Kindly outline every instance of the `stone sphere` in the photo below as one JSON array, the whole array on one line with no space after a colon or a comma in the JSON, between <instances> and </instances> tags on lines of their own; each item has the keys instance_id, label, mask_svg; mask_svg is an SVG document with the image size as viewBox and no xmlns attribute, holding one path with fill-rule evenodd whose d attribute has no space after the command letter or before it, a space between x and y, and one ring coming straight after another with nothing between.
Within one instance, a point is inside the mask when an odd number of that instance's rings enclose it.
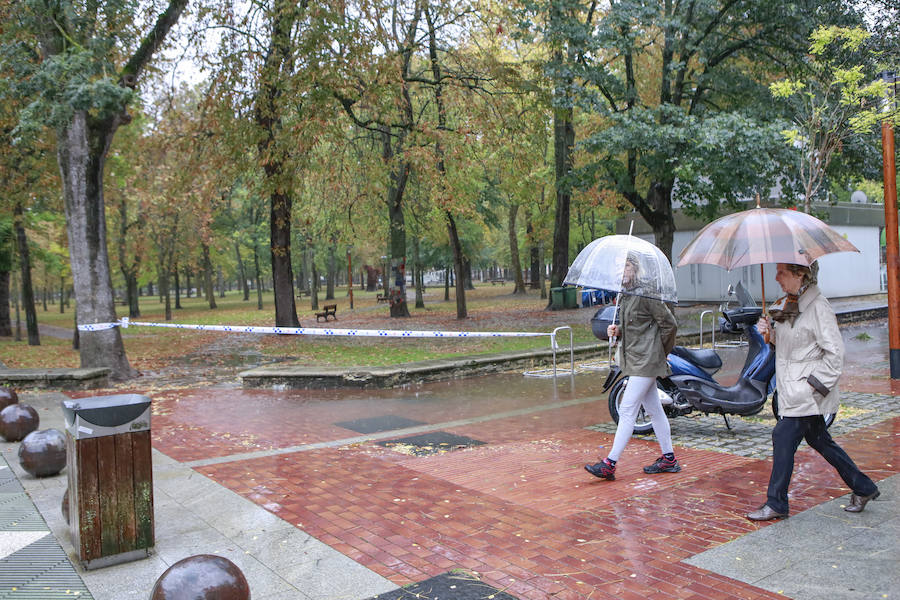
<instances>
[{"instance_id":1,"label":"stone sphere","mask_svg":"<svg viewBox=\"0 0 900 600\"><path fill-rule=\"evenodd\" d=\"M20 444L18 452L19 461L23 469L35 477L44 477L56 475L66 466L66 438L58 429L47 429L29 433Z\"/></svg>"},{"instance_id":2,"label":"stone sphere","mask_svg":"<svg viewBox=\"0 0 900 600\"><path fill-rule=\"evenodd\" d=\"M68 487L63 496L61 504L61 511L65 521L68 525L70 523L69 502L69 492Z\"/></svg>"},{"instance_id":3,"label":"stone sphere","mask_svg":"<svg viewBox=\"0 0 900 600\"><path fill-rule=\"evenodd\" d=\"M18 397L16 392L14 389L2 386L0 386L0 410L12 404L18 403Z\"/></svg>"},{"instance_id":4,"label":"stone sphere","mask_svg":"<svg viewBox=\"0 0 900 600\"><path fill-rule=\"evenodd\" d=\"M240 569L228 559L215 555L203 554L185 558L170 566L157 580L152 590L150 600L250 600L250 591L247 581Z\"/></svg>"},{"instance_id":5,"label":"stone sphere","mask_svg":"<svg viewBox=\"0 0 900 600\"><path fill-rule=\"evenodd\" d=\"M0 434L7 442L14 442L22 440L25 436L38 429L39 423L39 417L37 411L29 405L18 403L7 406L0 413Z\"/></svg>"}]
</instances>

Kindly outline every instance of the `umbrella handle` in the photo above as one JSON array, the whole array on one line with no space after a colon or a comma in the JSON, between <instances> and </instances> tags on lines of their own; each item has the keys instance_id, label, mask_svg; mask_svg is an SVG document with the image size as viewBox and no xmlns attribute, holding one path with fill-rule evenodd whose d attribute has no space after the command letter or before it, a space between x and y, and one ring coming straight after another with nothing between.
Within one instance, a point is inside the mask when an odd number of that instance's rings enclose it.
<instances>
[{"instance_id":1,"label":"umbrella handle","mask_svg":"<svg viewBox=\"0 0 900 600\"><path fill-rule=\"evenodd\" d=\"M760 278L762 297L762 305L763 315L766 319L768 325L768 312L765 297L764 267L764 265L760 263ZM763 336L764 343L768 344L770 343L769 330L768 327ZM757 204L758 202L758 195L757 197Z\"/></svg>"}]
</instances>

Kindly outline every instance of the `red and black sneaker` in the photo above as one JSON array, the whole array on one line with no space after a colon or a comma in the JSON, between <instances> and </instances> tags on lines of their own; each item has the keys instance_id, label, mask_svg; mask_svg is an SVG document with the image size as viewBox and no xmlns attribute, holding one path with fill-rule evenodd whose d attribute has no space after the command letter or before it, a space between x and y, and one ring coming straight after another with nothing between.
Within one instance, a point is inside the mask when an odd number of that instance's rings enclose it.
<instances>
[{"instance_id":1,"label":"red and black sneaker","mask_svg":"<svg viewBox=\"0 0 900 600\"><path fill-rule=\"evenodd\" d=\"M678 463L677 459L668 459L663 455L652 464L643 468L644 472L648 474L653 474L667 472L673 473L680 472L681 467Z\"/></svg>"},{"instance_id":2,"label":"red and black sneaker","mask_svg":"<svg viewBox=\"0 0 900 600\"><path fill-rule=\"evenodd\" d=\"M615 479L615 466L605 460L594 464L585 465L584 469L593 475L599 478L609 480L611 481Z\"/></svg>"}]
</instances>

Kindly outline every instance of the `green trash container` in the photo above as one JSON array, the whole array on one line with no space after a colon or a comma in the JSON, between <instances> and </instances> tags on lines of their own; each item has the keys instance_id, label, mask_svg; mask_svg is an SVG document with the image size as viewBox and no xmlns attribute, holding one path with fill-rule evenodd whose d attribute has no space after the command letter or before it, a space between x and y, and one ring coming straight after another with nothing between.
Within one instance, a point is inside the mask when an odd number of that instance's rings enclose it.
<instances>
[{"instance_id":1,"label":"green trash container","mask_svg":"<svg viewBox=\"0 0 900 600\"><path fill-rule=\"evenodd\" d=\"M564 292L565 288L561 287L554 287L550 289L551 310L559 310L564 308Z\"/></svg>"},{"instance_id":2,"label":"green trash container","mask_svg":"<svg viewBox=\"0 0 900 600\"><path fill-rule=\"evenodd\" d=\"M577 300L577 287L563 287L563 304L565 308L570 309L574 309L578 307Z\"/></svg>"}]
</instances>

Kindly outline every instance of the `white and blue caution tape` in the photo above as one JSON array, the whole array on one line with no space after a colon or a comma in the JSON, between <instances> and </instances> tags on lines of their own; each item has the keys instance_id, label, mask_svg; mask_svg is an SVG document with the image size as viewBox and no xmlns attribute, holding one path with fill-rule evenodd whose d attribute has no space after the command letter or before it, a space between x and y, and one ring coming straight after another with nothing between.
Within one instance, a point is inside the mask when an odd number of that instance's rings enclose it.
<instances>
[{"instance_id":1,"label":"white and blue caution tape","mask_svg":"<svg viewBox=\"0 0 900 600\"><path fill-rule=\"evenodd\" d=\"M513 337L540 337L549 336L555 345L555 333L533 332L504 332L428 331L377 329L303 328L254 326L208 325L164 323L131 321L127 318L122 318L118 322L78 325L78 331L99 331L120 327L126 328L131 326L158 327L191 330L243 333L295 335L404 338L460 338Z\"/></svg>"}]
</instances>

